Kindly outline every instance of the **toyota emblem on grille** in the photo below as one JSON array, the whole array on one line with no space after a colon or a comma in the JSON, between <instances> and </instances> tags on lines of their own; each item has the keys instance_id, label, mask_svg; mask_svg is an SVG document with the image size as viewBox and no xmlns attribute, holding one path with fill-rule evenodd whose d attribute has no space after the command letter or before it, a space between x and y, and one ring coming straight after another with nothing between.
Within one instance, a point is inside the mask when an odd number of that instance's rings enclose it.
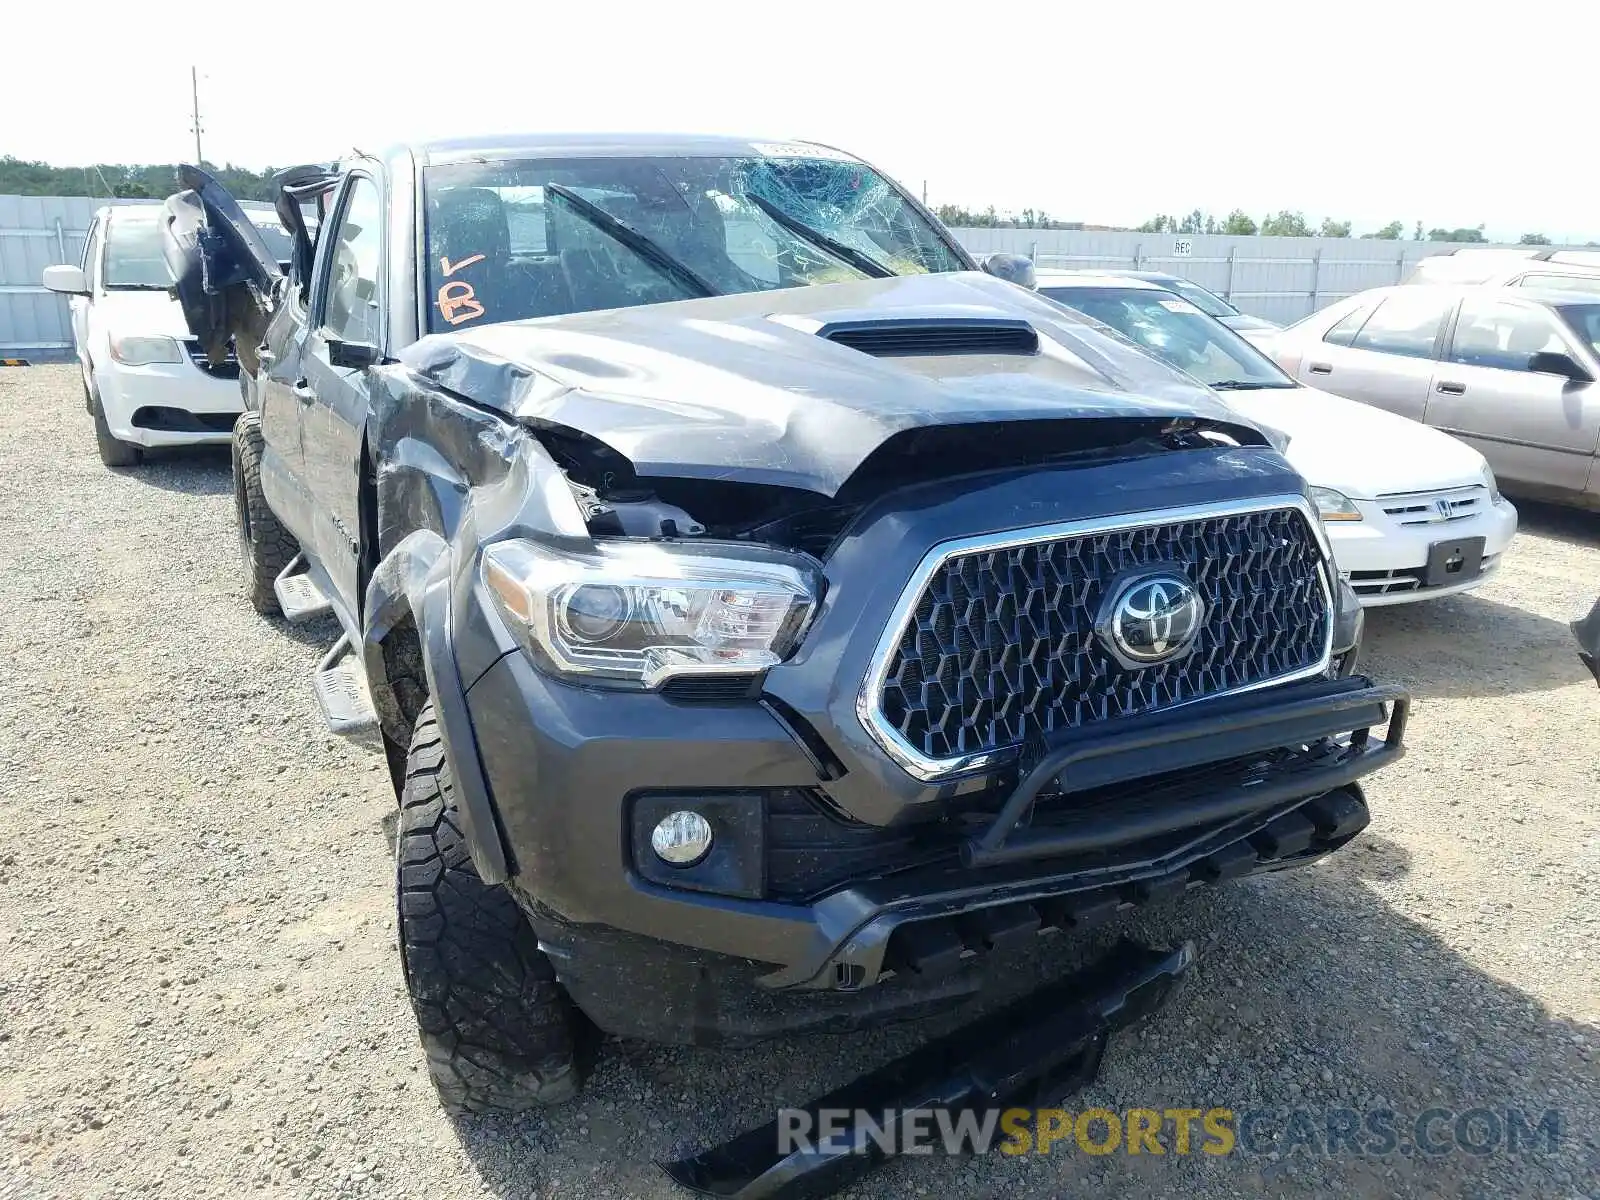
<instances>
[{"instance_id":1,"label":"toyota emblem on grille","mask_svg":"<svg viewBox=\"0 0 1600 1200\"><path fill-rule=\"evenodd\" d=\"M1204 622L1205 604L1196 587L1176 571L1141 574L1125 582L1110 598L1097 631L1110 650L1126 667L1144 667L1170 661L1189 651Z\"/></svg>"}]
</instances>

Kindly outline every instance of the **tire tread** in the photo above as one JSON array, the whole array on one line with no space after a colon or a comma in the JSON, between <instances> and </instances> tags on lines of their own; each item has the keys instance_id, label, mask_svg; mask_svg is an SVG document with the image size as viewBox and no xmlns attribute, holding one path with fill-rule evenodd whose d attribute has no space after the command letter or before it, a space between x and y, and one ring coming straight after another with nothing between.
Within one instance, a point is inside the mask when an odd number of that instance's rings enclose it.
<instances>
[{"instance_id":1,"label":"tire tread","mask_svg":"<svg viewBox=\"0 0 1600 1200\"><path fill-rule=\"evenodd\" d=\"M421 713L414 732L402 791L397 854L397 902L401 950L407 984L431 1078L447 1111L455 1113L516 1112L569 1099L578 1091L574 1036L575 1013L514 897L503 887L486 885L478 876L459 826L438 726L430 703Z\"/></svg>"}]
</instances>

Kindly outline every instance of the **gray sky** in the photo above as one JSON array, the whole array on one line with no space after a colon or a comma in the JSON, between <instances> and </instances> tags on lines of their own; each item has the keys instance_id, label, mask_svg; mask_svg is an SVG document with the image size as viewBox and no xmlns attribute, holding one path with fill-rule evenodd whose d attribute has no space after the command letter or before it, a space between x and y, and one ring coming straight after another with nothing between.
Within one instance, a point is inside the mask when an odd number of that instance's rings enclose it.
<instances>
[{"instance_id":1,"label":"gray sky","mask_svg":"<svg viewBox=\"0 0 1600 1200\"><path fill-rule=\"evenodd\" d=\"M62 164L191 159L189 65L198 59L206 158L258 167L324 158L409 137L531 129L699 131L829 140L865 157L937 203L1041 208L1056 218L1131 225L1154 213L1243 208L1256 218L1284 207L1355 222L1357 233L1396 220L1448 227L1486 223L1491 237L1539 231L1558 239L1600 239L1590 66L1600 37L1600 6L1589 0L1522 0L1514 6L1425 6L1412 0L1262 3L1005 3L632 3L628 0L392 3L141 5L14 0L5 19L6 64L0 72L0 152Z\"/></svg>"}]
</instances>

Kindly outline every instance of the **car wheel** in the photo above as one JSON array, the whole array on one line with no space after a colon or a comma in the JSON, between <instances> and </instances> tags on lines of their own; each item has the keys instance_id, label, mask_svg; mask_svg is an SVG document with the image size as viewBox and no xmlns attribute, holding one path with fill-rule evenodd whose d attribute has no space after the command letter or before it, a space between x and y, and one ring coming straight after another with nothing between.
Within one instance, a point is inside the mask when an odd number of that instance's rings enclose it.
<instances>
[{"instance_id":1,"label":"car wheel","mask_svg":"<svg viewBox=\"0 0 1600 1200\"><path fill-rule=\"evenodd\" d=\"M232 463L239 547L244 569L248 596L253 607L265 616L281 612L273 585L276 579L300 551L296 540L280 523L265 501L260 482L261 461L264 444L259 414L246 412L236 420L232 440Z\"/></svg>"},{"instance_id":2,"label":"car wheel","mask_svg":"<svg viewBox=\"0 0 1600 1200\"><path fill-rule=\"evenodd\" d=\"M578 1016L514 897L505 887L488 885L478 876L461 833L440 732L430 702L420 714L411 742L401 797L396 866L399 936L405 979L433 1083L445 1108L452 1113L515 1112L568 1100L580 1089L575 1050Z\"/></svg>"},{"instance_id":3,"label":"car wheel","mask_svg":"<svg viewBox=\"0 0 1600 1200\"><path fill-rule=\"evenodd\" d=\"M137 466L142 460L142 451L140 447L116 439L110 431L99 396L91 384L86 384L86 397L93 423L98 452L103 464L108 467L118 468Z\"/></svg>"}]
</instances>

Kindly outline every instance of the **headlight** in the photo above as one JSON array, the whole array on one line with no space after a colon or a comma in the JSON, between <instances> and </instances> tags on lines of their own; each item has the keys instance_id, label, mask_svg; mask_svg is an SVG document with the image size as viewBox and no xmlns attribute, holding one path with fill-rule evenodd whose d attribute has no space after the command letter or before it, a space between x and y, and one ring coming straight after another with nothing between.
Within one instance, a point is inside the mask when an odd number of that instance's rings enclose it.
<instances>
[{"instance_id":1,"label":"headlight","mask_svg":"<svg viewBox=\"0 0 1600 1200\"><path fill-rule=\"evenodd\" d=\"M1336 490L1312 486L1309 491L1323 521L1328 522L1351 521L1361 521L1363 517L1359 510L1349 498Z\"/></svg>"},{"instance_id":2,"label":"headlight","mask_svg":"<svg viewBox=\"0 0 1600 1200\"><path fill-rule=\"evenodd\" d=\"M132 336L123 337L111 336L110 341L110 354L114 360L124 365L137 366L161 363L177 363L183 361L179 345L174 339L166 337Z\"/></svg>"},{"instance_id":3,"label":"headlight","mask_svg":"<svg viewBox=\"0 0 1600 1200\"><path fill-rule=\"evenodd\" d=\"M1481 472L1482 480L1489 492L1492 503L1499 504L1502 500L1502 496L1498 488L1497 480L1490 466L1485 461Z\"/></svg>"},{"instance_id":4,"label":"headlight","mask_svg":"<svg viewBox=\"0 0 1600 1200\"><path fill-rule=\"evenodd\" d=\"M556 675L616 686L654 688L673 676L754 674L784 660L797 646L818 601L821 580L810 558L727 544L674 545L622 540L601 542L580 552L566 552L523 540L492 544L483 555L483 578L503 615L542 668Z\"/></svg>"}]
</instances>

